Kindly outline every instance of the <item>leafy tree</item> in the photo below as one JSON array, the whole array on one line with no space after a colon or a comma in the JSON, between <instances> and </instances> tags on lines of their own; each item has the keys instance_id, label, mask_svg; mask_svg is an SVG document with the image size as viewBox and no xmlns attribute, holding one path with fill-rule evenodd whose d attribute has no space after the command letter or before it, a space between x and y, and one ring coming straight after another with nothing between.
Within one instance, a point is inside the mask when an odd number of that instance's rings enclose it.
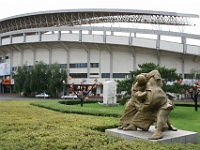
<instances>
[{"instance_id":1,"label":"leafy tree","mask_svg":"<svg viewBox=\"0 0 200 150\"><path fill-rule=\"evenodd\" d=\"M60 92L62 91L63 85L62 80L66 80L67 76L66 70L60 69L57 63L50 65L49 66L42 62L38 62L33 68L29 68L25 65L21 68L20 66L15 74L13 74L13 77L15 80L14 90L18 93L23 93L25 97L33 94L45 92L49 93L52 97L58 97Z\"/></svg>"},{"instance_id":2,"label":"leafy tree","mask_svg":"<svg viewBox=\"0 0 200 150\"><path fill-rule=\"evenodd\" d=\"M147 73L153 70L158 70L160 72L161 76L164 81L163 90L167 92L176 92L180 91L181 87L180 83L174 86L167 85L165 84L169 81L174 81L178 79L181 79L181 75L180 77L176 72L176 69L168 69L164 67L159 67L159 66L152 63L146 63L144 64L140 64L138 65L139 69L129 72L132 74L132 78L119 81L121 80L118 80L117 82L118 90L121 91L127 91L126 96L130 97L131 93L131 87L135 80L135 77L140 74L143 73Z\"/></svg>"},{"instance_id":3,"label":"leafy tree","mask_svg":"<svg viewBox=\"0 0 200 150\"><path fill-rule=\"evenodd\" d=\"M26 79L27 68L25 65L21 67L18 67L18 71L14 74L13 72L13 77L15 80L14 90L18 93L22 94L21 93L23 92L24 88L25 79Z\"/></svg>"}]
</instances>

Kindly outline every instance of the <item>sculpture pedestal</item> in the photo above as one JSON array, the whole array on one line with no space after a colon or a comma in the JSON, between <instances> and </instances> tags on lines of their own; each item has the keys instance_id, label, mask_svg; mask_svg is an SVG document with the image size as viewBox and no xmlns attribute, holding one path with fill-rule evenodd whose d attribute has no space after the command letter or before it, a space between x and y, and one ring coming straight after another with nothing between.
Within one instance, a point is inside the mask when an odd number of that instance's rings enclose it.
<instances>
[{"instance_id":1,"label":"sculpture pedestal","mask_svg":"<svg viewBox=\"0 0 200 150\"><path fill-rule=\"evenodd\" d=\"M136 139L139 139L146 140L154 142L158 142L163 143L161 142L172 143L180 143L185 144L189 143L198 144L198 132L194 132L182 130L174 131L168 130L163 132L163 138L158 140L151 140L147 139L155 132L155 126L151 126L149 129L149 131L144 131L140 130L136 131L128 131L120 130L116 128L110 129L106 129L106 133L113 135L117 137L126 139L128 141Z\"/></svg>"},{"instance_id":2,"label":"sculpture pedestal","mask_svg":"<svg viewBox=\"0 0 200 150\"><path fill-rule=\"evenodd\" d=\"M101 102L97 103L102 106L118 106L120 104L116 103L112 103L110 104L104 103L99 103Z\"/></svg>"}]
</instances>

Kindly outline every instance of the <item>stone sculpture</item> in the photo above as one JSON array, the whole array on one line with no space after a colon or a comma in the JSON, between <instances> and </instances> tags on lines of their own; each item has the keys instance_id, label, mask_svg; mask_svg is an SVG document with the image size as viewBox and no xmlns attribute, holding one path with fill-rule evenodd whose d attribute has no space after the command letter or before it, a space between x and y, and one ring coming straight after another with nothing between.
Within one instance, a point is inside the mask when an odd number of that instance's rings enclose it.
<instances>
[{"instance_id":1,"label":"stone sculpture","mask_svg":"<svg viewBox=\"0 0 200 150\"><path fill-rule=\"evenodd\" d=\"M162 79L160 74L158 70L154 70L148 73L143 73L137 76L135 81L132 86L132 92L130 100L127 103L124 113L121 118L120 121L122 125L117 129L130 130L137 130L138 128L147 131L152 124L156 122L157 123L156 128L156 132L148 139L155 140L159 139L163 137L162 132L166 130L172 130L176 131L177 129L173 127L173 126L170 121L169 116L170 112L174 109L174 105L171 100L168 99L165 93L162 89Z\"/></svg>"}]
</instances>

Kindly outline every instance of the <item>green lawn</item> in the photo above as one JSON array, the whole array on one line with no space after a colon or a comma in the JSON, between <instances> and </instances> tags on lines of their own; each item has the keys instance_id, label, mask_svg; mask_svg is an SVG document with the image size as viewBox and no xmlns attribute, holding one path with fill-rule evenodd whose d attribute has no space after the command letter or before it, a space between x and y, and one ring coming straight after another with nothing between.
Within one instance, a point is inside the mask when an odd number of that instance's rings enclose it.
<instances>
[{"instance_id":1,"label":"green lawn","mask_svg":"<svg viewBox=\"0 0 200 150\"><path fill-rule=\"evenodd\" d=\"M183 145L179 144L162 144L151 142L134 140L136 141L129 142L117 139L106 134L103 130L107 128L115 127L119 125L119 117L123 112L125 106L115 107L103 107L97 104L84 104L84 106L76 105L69 106L58 103L58 101L54 100L21 101L4 101L0 102L0 150L63 150L65 149L70 150L75 149L80 150L106 150L141 149L141 150L145 149L149 150L160 149L164 150L167 149L179 149L183 150L192 149L200 149L200 144L196 145L192 144ZM199 131L197 124L200 123L199 116L199 112L194 112L194 108L181 108L177 107L171 114L171 118L174 125L179 128L194 131ZM88 115L83 115L87 112L96 114L100 116ZM40 105L40 108L30 104L31 103L36 105ZM111 115L116 117L109 117L109 111ZM42 107L49 108L47 109L41 108ZM77 113L73 112L77 110Z\"/></svg>"}]
</instances>

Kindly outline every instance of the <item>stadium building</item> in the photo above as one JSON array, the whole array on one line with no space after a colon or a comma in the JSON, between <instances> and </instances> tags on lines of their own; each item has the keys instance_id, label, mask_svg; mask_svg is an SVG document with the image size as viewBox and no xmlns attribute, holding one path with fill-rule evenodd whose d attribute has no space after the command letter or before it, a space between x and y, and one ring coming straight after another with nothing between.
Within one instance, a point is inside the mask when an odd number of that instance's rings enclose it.
<instances>
[{"instance_id":1,"label":"stadium building","mask_svg":"<svg viewBox=\"0 0 200 150\"><path fill-rule=\"evenodd\" d=\"M131 24L141 24L177 26L186 26L191 25L189 19L196 18L200 16L193 14L186 14L170 12L121 9L71 9L69 10L62 10L46 11L24 14L10 17L0 20L0 92L11 92L11 88L14 83L11 73L16 71L18 67L25 64L30 68L34 66L37 62L42 61L47 64L59 63L60 68L64 68L72 79L67 82L69 84L73 82L75 86L83 83L88 86L92 85L97 77L99 82L118 80L130 77L130 71L136 70L139 64L147 63L151 62L167 68L176 68L178 73L182 75L184 79L191 78L191 69L200 69L199 61L200 47L198 46L200 35L189 34L185 33L151 29L142 29L128 26ZM97 86L96 94L102 95L102 89ZM194 40L198 44L192 45L187 41Z\"/></svg>"}]
</instances>

